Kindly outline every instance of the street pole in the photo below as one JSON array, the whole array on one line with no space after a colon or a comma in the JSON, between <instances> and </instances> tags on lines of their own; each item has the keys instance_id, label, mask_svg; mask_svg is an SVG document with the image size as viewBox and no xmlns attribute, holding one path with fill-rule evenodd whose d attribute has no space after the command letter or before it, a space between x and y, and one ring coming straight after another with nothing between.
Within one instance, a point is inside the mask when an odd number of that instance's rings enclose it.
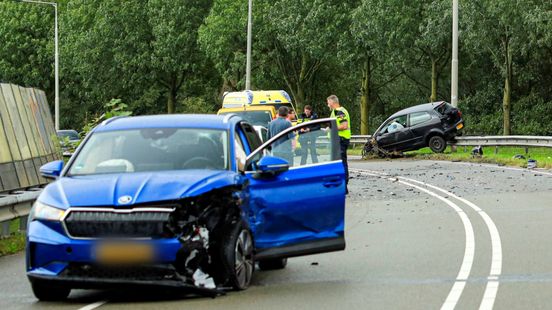
<instances>
[{"instance_id":1,"label":"street pole","mask_svg":"<svg viewBox=\"0 0 552 310\"><path fill-rule=\"evenodd\" d=\"M453 12L452 47L452 63L451 65L452 69L451 76L451 102L452 106L457 107L458 95L458 0L453 0Z\"/></svg>"},{"instance_id":2,"label":"street pole","mask_svg":"<svg viewBox=\"0 0 552 310\"><path fill-rule=\"evenodd\" d=\"M252 42L252 0L248 0L248 12L247 35L247 44L246 67L246 81L245 90L250 90L251 88L251 52L252 46L251 48Z\"/></svg>"},{"instance_id":3,"label":"street pole","mask_svg":"<svg viewBox=\"0 0 552 310\"><path fill-rule=\"evenodd\" d=\"M59 122L59 57L58 34L58 12L57 3L53 2L49 2L30 0L21 0L22 2L40 4L47 5L51 5L54 7L55 15L55 54L54 52L55 60L55 108L54 115L55 129L56 131L60 129Z\"/></svg>"}]
</instances>

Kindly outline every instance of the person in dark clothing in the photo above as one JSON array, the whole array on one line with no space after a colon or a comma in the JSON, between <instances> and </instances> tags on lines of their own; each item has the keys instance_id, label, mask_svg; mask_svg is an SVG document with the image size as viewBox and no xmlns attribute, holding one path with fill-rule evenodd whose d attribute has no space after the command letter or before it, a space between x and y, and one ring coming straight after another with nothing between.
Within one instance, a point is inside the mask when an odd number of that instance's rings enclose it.
<instances>
[{"instance_id":1,"label":"person in dark clothing","mask_svg":"<svg viewBox=\"0 0 552 310\"><path fill-rule=\"evenodd\" d=\"M299 134L299 141L301 148L301 160L300 164L305 165L307 161L308 154L310 151L312 163L318 163L318 157L316 151L316 131L320 127L309 127L300 129ZM306 122L313 120L318 119L317 114L313 112L312 108L309 104L304 107L304 113L301 114L297 122L298 124Z\"/></svg>"},{"instance_id":2,"label":"person in dark clothing","mask_svg":"<svg viewBox=\"0 0 552 310\"><path fill-rule=\"evenodd\" d=\"M290 166L293 166L293 159L292 140L294 139L294 135L291 131L288 135L285 135L273 143L272 150L273 155L287 160ZM288 115L288 108L282 105L278 110L278 117L270 122L268 126L268 139L270 139L278 134L283 131L292 126L291 122L286 119Z\"/></svg>"},{"instance_id":3,"label":"person in dark clothing","mask_svg":"<svg viewBox=\"0 0 552 310\"><path fill-rule=\"evenodd\" d=\"M348 187L349 175L347 157L347 150L349 146L351 137L350 120L349 113L345 108L340 105L338 97L334 95L332 95L327 98L327 102L328 106L331 110L331 117L336 119L339 138L340 140L340 152L343 163L345 169L346 181L346 192L348 195Z\"/></svg>"}]
</instances>

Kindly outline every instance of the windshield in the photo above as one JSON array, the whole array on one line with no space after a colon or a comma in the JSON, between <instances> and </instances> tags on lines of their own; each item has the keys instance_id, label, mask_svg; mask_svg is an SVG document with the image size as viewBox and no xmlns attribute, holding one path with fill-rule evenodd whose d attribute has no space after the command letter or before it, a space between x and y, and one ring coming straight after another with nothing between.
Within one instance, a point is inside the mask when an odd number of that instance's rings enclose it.
<instances>
[{"instance_id":1,"label":"windshield","mask_svg":"<svg viewBox=\"0 0 552 310\"><path fill-rule=\"evenodd\" d=\"M67 137L71 140L78 140L80 139L78 134L76 131L70 130L72 131L58 131L58 133L57 133L59 137L63 138Z\"/></svg>"},{"instance_id":2,"label":"windshield","mask_svg":"<svg viewBox=\"0 0 552 310\"><path fill-rule=\"evenodd\" d=\"M221 113L221 115L228 114L234 114L240 116L240 117L248 122L253 125L266 126L272 120L272 116L270 112L271 111L241 111L239 112L229 112Z\"/></svg>"},{"instance_id":3,"label":"windshield","mask_svg":"<svg viewBox=\"0 0 552 310\"><path fill-rule=\"evenodd\" d=\"M160 171L190 169L205 169L228 170L228 161L227 133L222 130L211 130L192 128L179 129L173 128L150 128L142 129L94 133L86 143L73 162L67 175L85 175L107 173L123 173Z\"/></svg>"}]
</instances>

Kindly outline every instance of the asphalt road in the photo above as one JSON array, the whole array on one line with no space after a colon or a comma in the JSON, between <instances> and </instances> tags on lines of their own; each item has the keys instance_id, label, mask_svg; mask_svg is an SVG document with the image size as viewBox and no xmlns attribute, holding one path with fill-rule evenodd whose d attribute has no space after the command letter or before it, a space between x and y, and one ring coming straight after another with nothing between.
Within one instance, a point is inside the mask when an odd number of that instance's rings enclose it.
<instances>
[{"instance_id":1,"label":"asphalt road","mask_svg":"<svg viewBox=\"0 0 552 310\"><path fill-rule=\"evenodd\" d=\"M347 197L346 226L346 251L291 259L285 270L256 273L251 288L242 292L233 292L215 299L152 291L125 291L113 292L74 290L65 303L38 302L33 296L24 273L23 254L0 258L0 309L48 308L53 309L91 309L99 306L103 309L224 309L434 309L438 308L475 309L549 309L552 301L552 173L483 165L458 163L402 160L365 162L352 160L351 165L351 194Z\"/></svg>"}]
</instances>

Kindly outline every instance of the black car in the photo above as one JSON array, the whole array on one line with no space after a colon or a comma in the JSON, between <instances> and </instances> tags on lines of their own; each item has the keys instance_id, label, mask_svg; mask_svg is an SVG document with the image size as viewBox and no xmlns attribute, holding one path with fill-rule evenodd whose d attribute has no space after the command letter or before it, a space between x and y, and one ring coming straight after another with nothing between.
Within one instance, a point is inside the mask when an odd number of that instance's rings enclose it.
<instances>
[{"instance_id":1,"label":"black car","mask_svg":"<svg viewBox=\"0 0 552 310\"><path fill-rule=\"evenodd\" d=\"M448 141L454 140L456 136L461 134L460 130L464 127L461 111L446 102L442 101L413 106L395 113L382 123L366 144L363 153L366 154L372 151L377 151L378 154L383 155L393 152L400 152L416 150L425 147L430 147L433 152L440 153L445 150Z\"/></svg>"}]
</instances>

